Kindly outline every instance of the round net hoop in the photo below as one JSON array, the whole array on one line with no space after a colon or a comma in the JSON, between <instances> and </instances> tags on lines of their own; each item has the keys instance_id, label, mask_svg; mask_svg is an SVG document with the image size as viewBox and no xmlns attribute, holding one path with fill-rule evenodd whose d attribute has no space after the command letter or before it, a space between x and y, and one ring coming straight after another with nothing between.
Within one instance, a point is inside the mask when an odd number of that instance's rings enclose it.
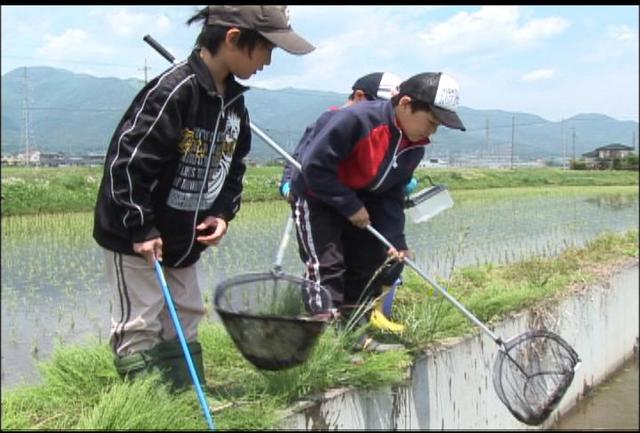
<instances>
[{"instance_id":1,"label":"round net hoop","mask_svg":"<svg viewBox=\"0 0 640 433\"><path fill-rule=\"evenodd\" d=\"M525 332L505 342L499 351L494 364L493 379L494 387L500 399L517 419L528 425L538 425L545 421L558 404L571 384L580 359L572 347L557 334L544 330Z\"/></svg>"},{"instance_id":2,"label":"round net hoop","mask_svg":"<svg viewBox=\"0 0 640 433\"><path fill-rule=\"evenodd\" d=\"M230 278L219 283L216 287L214 299L214 307L222 322L237 348L247 360L259 369L278 370L289 368L305 362L310 355L318 339L325 329L331 317L331 297L327 290L313 281L280 273L249 273Z\"/></svg>"}]
</instances>

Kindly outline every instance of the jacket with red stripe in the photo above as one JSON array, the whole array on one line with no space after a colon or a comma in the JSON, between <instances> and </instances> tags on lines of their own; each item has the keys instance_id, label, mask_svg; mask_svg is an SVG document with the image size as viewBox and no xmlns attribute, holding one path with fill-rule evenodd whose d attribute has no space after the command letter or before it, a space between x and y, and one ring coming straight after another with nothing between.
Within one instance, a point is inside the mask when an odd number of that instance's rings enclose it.
<instances>
[{"instance_id":1,"label":"jacket with red stripe","mask_svg":"<svg viewBox=\"0 0 640 433\"><path fill-rule=\"evenodd\" d=\"M107 152L103 176L95 208L93 235L98 244L109 250L134 255L133 244L161 236L163 243L163 263L173 267L183 267L195 263L206 246L195 240L197 233L195 228L206 216L218 216L229 222L239 210L242 190L242 181L246 168L243 159L250 151L251 137L248 115L243 94L247 87L240 85L231 74L227 77L225 95L218 94L209 71L196 49L186 61L172 67L148 83L136 96L114 132Z\"/></svg>"},{"instance_id":2,"label":"jacket with red stripe","mask_svg":"<svg viewBox=\"0 0 640 433\"><path fill-rule=\"evenodd\" d=\"M302 174L295 173L292 178L292 189L296 195L319 200L335 208L347 218L364 206L370 214L372 225L379 231L399 250L407 249L404 233L405 218L403 209L404 197L404 188L424 155L424 148L430 141L411 143L404 135L397 122L392 101L371 101L344 108L325 117L326 122L318 125L308 136L307 140L299 150L299 157L302 167Z\"/></svg>"}]
</instances>

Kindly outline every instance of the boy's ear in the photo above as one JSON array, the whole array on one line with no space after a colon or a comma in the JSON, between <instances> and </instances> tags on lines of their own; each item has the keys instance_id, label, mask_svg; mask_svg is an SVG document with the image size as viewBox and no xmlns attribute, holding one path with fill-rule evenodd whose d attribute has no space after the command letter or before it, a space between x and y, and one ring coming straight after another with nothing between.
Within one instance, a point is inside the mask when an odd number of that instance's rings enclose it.
<instances>
[{"instance_id":1,"label":"boy's ear","mask_svg":"<svg viewBox=\"0 0 640 433\"><path fill-rule=\"evenodd\" d=\"M398 105L407 105L411 103L412 99L411 97L407 95L403 95L400 99Z\"/></svg>"},{"instance_id":2,"label":"boy's ear","mask_svg":"<svg viewBox=\"0 0 640 433\"><path fill-rule=\"evenodd\" d=\"M231 46L235 47L237 43L241 31L238 27L233 27L228 30L227 31L225 37L225 44Z\"/></svg>"},{"instance_id":3,"label":"boy's ear","mask_svg":"<svg viewBox=\"0 0 640 433\"><path fill-rule=\"evenodd\" d=\"M408 110L413 113L413 111L411 108L411 100L412 100L410 96L405 95L400 98L396 107L397 113L400 112L405 112Z\"/></svg>"}]
</instances>

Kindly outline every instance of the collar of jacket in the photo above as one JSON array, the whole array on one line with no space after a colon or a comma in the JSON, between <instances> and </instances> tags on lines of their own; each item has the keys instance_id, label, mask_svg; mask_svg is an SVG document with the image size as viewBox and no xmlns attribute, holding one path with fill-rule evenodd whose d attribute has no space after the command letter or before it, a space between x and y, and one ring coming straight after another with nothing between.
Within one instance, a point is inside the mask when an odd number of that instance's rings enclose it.
<instances>
[{"instance_id":1,"label":"collar of jacket","mask_svg":"<svg viewBox=\"0 0 640 433\"><path fill-rule=\"evenodd\" d=\"M406 135L399 120L395 114L395 109L389 100L389 104L391 107L390 116L392 120L392 123L396 128L402 136L402 139L400 143L400 147L404 148L409 146L420 145L426 145L430 144L430 139L428 138L421 140L415 141L411 141Z\"/></svg>"},{"instance_id":2,"label":"collar of jacket","mask_svg":"<svg viewBox=\"0 0 640 433\"><path fill-rule=\"evenodd\" d=\"M210 72L203 60L201 59L198 47L192 51L192 52L188 60L189 66L192 68L196 75L197 80L210 96L216 97L220 96L216 89ZM231 72L226 79L226 89L224 99L229 100L236 96L236 95L249 89L249 87L242 85L236 81L234 76Z\"/></svg>"}]
</instances>

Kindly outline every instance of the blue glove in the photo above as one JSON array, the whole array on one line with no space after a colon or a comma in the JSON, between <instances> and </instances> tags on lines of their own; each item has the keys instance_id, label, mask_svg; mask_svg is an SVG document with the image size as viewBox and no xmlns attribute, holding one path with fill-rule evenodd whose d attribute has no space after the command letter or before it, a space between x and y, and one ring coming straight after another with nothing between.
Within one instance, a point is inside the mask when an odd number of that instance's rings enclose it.
<instances>
[{"instance_id":1,"label":"blue glove","mask_svg":"<svg viewBox=\"0 0 640 433\"><path fill-rule=\"evenodd\" d=\"M280 192L283 198L288 198L290 190L290 183L291 182L287 181L280 186Z\"/></svg>"},{"instance_id":2,"label":"blue glove","mask_svg":"<svg viewBox=\"0 0 640 433\"><path fill-rule=\"evenodd\" d=\"M416 178L415 177L411 177L413 178L405 185L405 195L410 195L415 189L418 183Z\"/></svg>"}]
</instances>

